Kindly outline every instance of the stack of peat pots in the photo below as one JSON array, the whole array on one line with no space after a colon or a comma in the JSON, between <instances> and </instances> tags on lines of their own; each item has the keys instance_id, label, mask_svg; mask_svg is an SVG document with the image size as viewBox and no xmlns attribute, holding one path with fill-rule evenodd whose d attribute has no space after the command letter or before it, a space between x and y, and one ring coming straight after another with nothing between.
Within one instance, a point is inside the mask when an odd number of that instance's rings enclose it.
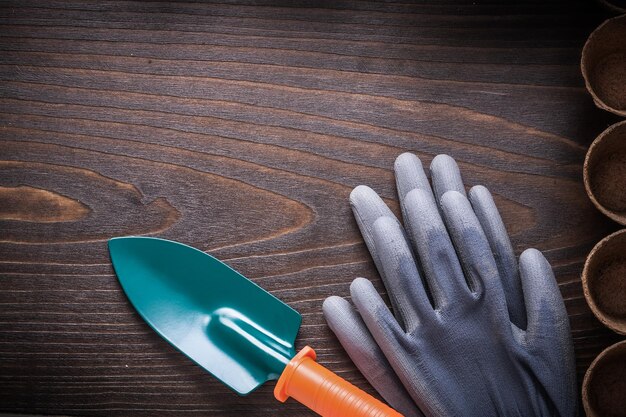
<instances>
[{"instance_id":1,"label":"stack of peat pots","mask_svg":"<svg viewBox=\"0 0 626 417\"><path fill-rule=\"evenodd\" d=\"M586 86L597 107L626 118L626 14L606 21L591 34L583 49L581 67ZM626 229L622 229L601 240L588 255L583 269L582 280L585 298L596 317L605 325L619 334L626 335ZM591 145L586 155L583 171L586 192L593 203L601 212L622 226L626 226L626 119L611 126L599 135ZM587 417L626 416L626 339L609 347L594 360L584 377L582 393L583 403Z\"/></svg>"}]
</instances>

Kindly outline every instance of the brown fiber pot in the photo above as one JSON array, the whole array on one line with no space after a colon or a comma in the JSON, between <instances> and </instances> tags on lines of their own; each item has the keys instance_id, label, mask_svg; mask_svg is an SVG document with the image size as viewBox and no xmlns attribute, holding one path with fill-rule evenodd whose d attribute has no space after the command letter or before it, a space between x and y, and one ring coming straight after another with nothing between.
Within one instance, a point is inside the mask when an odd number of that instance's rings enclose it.
<instances>
[{"instance_id":1,"label":"brown fiber pot","mask_svg":"<svg viewBox=\"0 0 626 417\"><path fill-rule=\"evenodd\" d=\"M626 225L626 120L613 125L599 135L594 141L587 152L583 168L584 185L587 193L592 202L601 212L622 225Z\"/></svg>"},{"instance_id":2,"label":"brown fiber pot","mask_svg":"<svg viewBox=\"0 0 626 417\"><path fill-rule=\"evenodd\" d=\"M584 407L587 417L626 417L626 341L622 341L611 346L604 350L592 363L585 375L582 388L582 398Z\"/></svg>"},{"instance_id":3,"label":"brown fiber pot","mask_svg":"<svg viewBox=\"0 0 626 417\"><path fill-rule=\"evenodd\" d=\"M600 108L622 116L626 116L626 14L608 20L595 29L589 37L583 48L581 63L581 68L586 87L592 96L596 105Z\"/></svg>"},{"instance_id":4,"label":"brown fiber pot","mask_svg":"<svg viewBox=\"0 0 626 417\"><path fill-rule=\"evenodd\" d=\"M595 316L605 325L620 334L626 334L626 229L622 229L606 237L595 246L587 257L582 274L582 283L585 298ZM623 395L626 399L626 390Z\"/></svg>"}]
</instances>

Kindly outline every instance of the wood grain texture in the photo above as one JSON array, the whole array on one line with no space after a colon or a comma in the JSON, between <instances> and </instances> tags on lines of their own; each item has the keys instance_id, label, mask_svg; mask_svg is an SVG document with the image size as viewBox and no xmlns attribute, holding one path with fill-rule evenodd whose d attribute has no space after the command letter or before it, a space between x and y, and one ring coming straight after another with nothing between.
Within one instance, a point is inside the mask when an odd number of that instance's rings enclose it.
<instances>
[{"instance_id":1,"label":"wood grain texture","mask_svg":"<svg viewBox=\"0 0 626 417\"><path fill-rule=\"evenodd\" d=\"M615 117L596 109L584 88L578 66L581 47L589 32L606 17L592 1L426 1L417 3L288 1L271 5L259 2L163 2L22 0L1 3L0 14L0 411L93 416L169 415L264 416L312 415L291 400L282 406L273 400L271 383L246 398L237 397L160 339L135 313L120 290L109 261L105 240L118 235L141 234L177 240L200 248L224 260L304 314L298 345L313 344L323 364L371 392L323 321L320 303L331 294L347 295L349 282L356 276L369 277L384 291L346 202L352 187L370 184L398 212L392 169L396 155L413 150L427 165L437 153L448 153L459 161L467 185L483 184L492 190L518 253L530 246L541 248L553 264L571 320L580 377L598 352L618 338L595 320L581 295L580 274L586 254L596 242L616 228L589 203L582 184L582 163L587 146Z\"/></svg>"}]
</instances>

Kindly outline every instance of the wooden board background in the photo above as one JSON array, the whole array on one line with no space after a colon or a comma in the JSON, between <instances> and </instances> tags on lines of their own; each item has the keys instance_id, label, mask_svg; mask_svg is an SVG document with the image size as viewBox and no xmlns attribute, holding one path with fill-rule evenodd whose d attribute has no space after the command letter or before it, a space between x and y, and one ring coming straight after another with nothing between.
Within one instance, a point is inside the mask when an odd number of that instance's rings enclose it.
<instances>
[{"instance_id":1,"label":"wooden board background","mask_svg":"<svg viewBox=\"0 0 626 417\"><path fill-rule=\"evenodd\" d=\"M467 185L483 184L492 189L518 252L532 245L544 251L553 265L570 315L580 376L598 352L618 338L595 321L582 296L579 275L588 250L616 227L600 215L585 196L580 171L587 145L615 119L594 107L583 86L578 66L581 47L590 31L607 17L593 1L423 1L418 3L289 1L273 5L256 2L206 4L202 2L46 1L1 2L0 14L0 411L52 414L108 416L163 415L269 416L311 415L293 401L281 406L271 398L271 384L246 398L238 398L156 336L131 309L113 275L105 243L112 236L135 234L158 236L194 245L223 259L304 314L298 346L315 345L321 362L365 389L369 389L323 321L320 303L331 294L347 295L349 282L356 276L370 277L383 290L348 207L347 196L355 185L370 184L398 211L391 167L397 154L413 150L427 165L435 154L447 153L459 160Z\"/></svg>"}]
</instances>

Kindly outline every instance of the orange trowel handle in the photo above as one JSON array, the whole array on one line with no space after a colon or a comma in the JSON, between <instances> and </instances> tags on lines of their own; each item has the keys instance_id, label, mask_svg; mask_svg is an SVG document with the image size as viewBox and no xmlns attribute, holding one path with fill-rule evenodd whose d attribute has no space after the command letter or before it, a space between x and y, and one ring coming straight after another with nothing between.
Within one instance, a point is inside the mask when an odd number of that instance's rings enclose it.
<instances>
[{"instance_id":1,"label":"orange trowel handle","mask_svg":"<svg viewBox=\"0 0 626 417\"><path fill-rule=\"evenodd\" d=\"M306 346L289 362L279 379L274 391L274 396L283 403L287 398L292 397L299 402L324 417L402 417L402 415L381 402L315 362L316 355L312 348Z\"/></svg>"}]
</instances>

